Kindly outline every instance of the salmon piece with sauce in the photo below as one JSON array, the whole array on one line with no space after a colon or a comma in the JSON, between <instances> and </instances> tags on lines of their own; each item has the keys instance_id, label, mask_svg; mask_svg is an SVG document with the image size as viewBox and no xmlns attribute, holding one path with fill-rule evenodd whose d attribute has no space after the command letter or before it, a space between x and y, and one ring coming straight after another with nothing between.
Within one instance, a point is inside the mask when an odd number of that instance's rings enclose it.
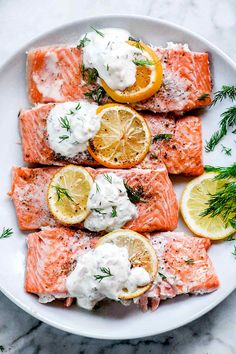
<instances>
[{"instance_id":1,"label":"salmon piece with sauce","mask_svg":"<svg viewBox=\"0 0 236 354\"><path fill-rule=\"evenodd\" d=\"M187 236L182 233L169 232L169 233L154 234L149 237L157 253L159 265L159 272L155 284L149 292L134 300L144 312L150 307L156 311L160 301L168 298L172 298L178 295L190 293L197 294L202 294L211 292L215 290L219 287L219 281L211 261L207 253L207 250L211 244L210 240L201 238ZM46 228L45 230L28 235L28 249L25 288L27 292L37 294L40 298L40 302L48 302L52 301L56 298L65 298L69 296L66 287L66 278L76 265L76 258L85 251L95 247L99 235L81 231L76 231L65 228Z\"/></svg>"},{"instance_id":2,"label":"salmon piece with sauce","mask_svg":"<svg viewBox=\"0 0 236 354\"><path fill-rule=\"evenodd\" d=\"M158 275L154 284L150 290L139 298L135 299L134 302L139 304L140 308L145 312L149 309L156 310L162 300L176 297L177 295L188 294L197 294L209 293L216 290L219 286L219 280L216 274L212 263L206 252L212 243L209 239L194 237L187 237L184 233L178 232L167 232L165 233L154 234L151 238L152 243L157 255L159 263Z\"/></svg>"},{"instance_id":3,"label":"salmon piece with sauce","mask_svg":"<svg viewBox=\"0 0 236 354\"><path fill-rule=\"evenodd\" d=\"M150 147L150 151L141 164L140 168L154 168L162 162L166 165L168 172L172 174L181 174L197 176L203 173L202 145L201 122L200 117L190 116L183 117L177 120L173 114L149 114L145 113L144 116L154 139ZM97 162L92 158L88 151L79 154L73 158L66 158L57 154L49 147L47 137L47 118L50 111L55 105L51 103L37 106L31 109L22 110L19 117L20 123L20 131L22 139L23 158L25 162L47 165L64 165L70 163L91 166L96 166ZM159 134L170 134L171 139L165 140L155 140L155 137Z\"/></svg>"},{"instance_id":4,"label":"salmon piece with sauce","mask_svg":"<svg viewBox=\"0 0 236 354\"><path fill-rule=\"evenodd\" d=\"M137 218L128 222L124 227L140 232L149 232L157 230L167 231L176 229L178 218L178 204L174 190L166 169L164 165L160 165L153 170L144 170L140 169L122 170L95 169L87 168L88 172L94 177L98 174L112 172L123 178L127 185L135 189L141 190L142 200L136 204L138 210L138 214ZM13 200L20 230L35 230L45 226L58 226L59 224L50 213L47 203L47 190L51 177L60 169L55 167L41 168L19 168L15 167L13 170L13 178L11 190L9 194ZM78 225L81 229L84 225Z\"/></svg>"},{"instance_id":5,"label":"salmon piece with sauce","mask_svg":"<svg viewBox=\"0 0 236 354\"><path fill-rule=\"evenodd\" d=\"M163 67L163 83L159 91L149 99L135 105L136 109L149 110L155 112L174 112L181 114L186 111L197 108L208 106L211 102L211 81L208 54L186 50L185 46L180 44L175 48L155 48ZM29 98L32 103L62 102L84 98L84 93L88 92L99 87L97 84L89 85L86 82L86 76L83 75L81 50L74 47L50 46L52 47L43 47L30 50L27 57L27 70L28 92ZM104 96L100 101L107 102L108 97Z\"/></svg>"}]
</instances>

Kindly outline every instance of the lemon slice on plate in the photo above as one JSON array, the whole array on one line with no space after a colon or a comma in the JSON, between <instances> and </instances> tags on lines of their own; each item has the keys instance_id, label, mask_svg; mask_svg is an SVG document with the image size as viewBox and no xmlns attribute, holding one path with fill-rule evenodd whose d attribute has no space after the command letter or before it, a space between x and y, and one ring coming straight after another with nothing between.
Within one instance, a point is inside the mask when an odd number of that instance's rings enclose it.
<instances>
[{"instance_id":1,"label":"lemon slice on plate","mask_svg":"<svg viewBox=\"0 0 236 354\"><path fill-rule=\"evenodd\" d=\"M213 240L218 240L223 239L235 232L235 229L230 226L226 227L222 216L218 215L214 217L208 216L201 216L201 214L207 207L207 203L210 197L210 195L215 193L224 186L224 184L228 181L224 180L216 180L212 179L217 175L214 173L206 173L201 176L194 179L188 183L183 192L180 204L181 213L185 222L191 231L196 235L209 238Z\"/></svg>"},{"instance_id":2,"label":"lemon slice on plate","mask_svg":"<svg viewBox=\"0 0 236 354\"><path fill-rule=\"evenodd\" d=\"M137 48L141 50L145 60L140 61L140 65L137 65L136 74L136 82L131 86L122 91L118 90L113 90L102 80L102 85L104 89L111 98L115 101L123 103L134 103L143 100L147 99L156 93L159 89L161 85L162 81L162 66L160 61L157 55L150 47L143 43L129 40L127 43L132 46L136 46Z\"/></svg>"},{"instance_id":3,"label":"lemon slice on plate","mask_svg":"<svg viewBox=\"0 0 236 354\"><path fill-rule=\"evenodd\" d=\"M87 202L89 193L93 183L93 179L89 173L82 167L73 165L69 165L62 168L52 177L48 189L47 199L50 211L57 220L64 224L77 224L81 222L86 218L89 213L87 206Z\"/></svg>"},{"instance_id":4,"label":"lemon slice on plate","mask_svg":"<svg viewBox=\"0 0 236 354\"><path fill-rule=\"evenodd\" d=\"M100 238L95 247L97 247L105 243L110 243L114 244L119 247L124 247L128 248L129 260L133 268L134 267L143 267L149 274L151 280L149 284L141 287L138 287L136 291L130 292L126 289L123 290L119 297L121 299L128 300L137 297L141 295L145 292L151 287L152 283L156 276L158 267L158 263L156 253L152 245L149 240L145 237L136 232L129 230L123 229L113 231L104 236Z\"/></svg>"},{"instance_id":5,"label":"lemon slice on plate","mask_svg":"<svg viewBox=\"0 0 236 354\"><path fill-rule=\"evenodd\" d=\"M127 106L119 104L107 104L97 109L97 113L101 118L101 125L100 129L94 137L95 138L89 140L88 150L94 159L101 164L110 168L130 168L140 163L145 157L149 150L151 142L151 133L144 118L133 109Z\"/></svg>"}]
</instances>

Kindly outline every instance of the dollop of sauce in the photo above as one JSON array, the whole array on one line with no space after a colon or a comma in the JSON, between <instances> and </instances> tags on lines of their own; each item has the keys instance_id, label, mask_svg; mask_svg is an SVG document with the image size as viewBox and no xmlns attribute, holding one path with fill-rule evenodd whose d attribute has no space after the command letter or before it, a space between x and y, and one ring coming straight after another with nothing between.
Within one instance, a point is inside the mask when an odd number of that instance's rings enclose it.
<instances>
[{"instance_id":1,"label":"dollop of sauce","mask_svg":"<svg viewBox=\"0 0 236 354\"><path fill-rule=\"evenodd\" d=\"M85 35L81 36L80 40L87 39L83 51L83 61L85 68L94 68L98 71L99 77L103 79L111 89L115 90L119 90L123 91L126 88L134 84L136 80L136 65L132 60L144 58L144 56L141 50L134 46L129 45L127 42L130 36L129 32L125 30L117 28L104 28L106 29L101 29L90 32Z\"/></svg>"},{"instance_id":2,"label":"dollop of sauce","mask_svg":"<svg viewBox=\"0 0 236 354\"><path fill-rule=\"evenodd\" d=\"M150 281L150 277L147 271L142 267L131 268L127 248L123 247L119 247L114 244L106 243L79 256L77 260L77 264L75 268L67 278L66 283L67 289L71 297L77 297L77 305L91 311L95 304L105 298L109 298L118 301L121 291L125 288L131 291L135 291L138 286L146 286Z\"/></svg>"},{"instance_id":3,"label":"dollop of sauce","mask_svg":"<svg viewBox=\"0 0 236 354\"><path fill-rule=\"evenodd\" d=\"M77 102L68 102L55 105L51 110L48 116L47 122L48 144L54 152L66 157L73 157L87 149L88 139L93 138L100 128L100 124L101 118L96 113L97 107L98 107L96 103L90 103L84 100L81 100Z\"/></svg>"},{"instance_id":4,"label":"dollop of sauce","mask_svg":"<svg viewBox=\"0 0 236 354\"><path fill-rule=\"evenodd\" d=\"M84 227L92 231L100 231L104 230L109 231L121 228L125 223L137 217L137 207L129 200L125 186L122 178L113 173L108 173L99 175L95 179L93 185L90 191L87 205L89 210L91 210L91 214L86 219L84 223Z\"/></svg>"}]
</instances>

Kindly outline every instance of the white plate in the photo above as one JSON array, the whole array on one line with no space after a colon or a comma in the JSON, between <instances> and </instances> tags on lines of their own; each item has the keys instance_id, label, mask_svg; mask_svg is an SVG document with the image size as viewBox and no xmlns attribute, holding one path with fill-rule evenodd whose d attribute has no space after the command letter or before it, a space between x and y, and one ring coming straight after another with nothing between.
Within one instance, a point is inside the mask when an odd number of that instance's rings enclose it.
<instances>
[{"instance_id":1,"label":"white plate","mask_svg":"<svg viewBox=\"0 0 236 354\"><path fill-rule=\"evenodd\" d=\"M235 84L236 65L223 53L204 39L178 26L166 22L145 17L133 16L112 16L107 16L87 19L59 28L39 38L17 52L15 56L7 62L0 72L0 100L1 114L0 127L1 137L0 141L1 159L0 178L1 182L0 205L0 231L4 227L14 227L14 236L7 239L0 240L1 253L0 262L0 288L10 299L28 313L45 322L60 329L73 333L96 338L111 339L127 339L155 335L178 327L199 317L214 307L233 291L236 286L236 261L231 253L235 242L224 242L212 246L209 252L221 281L220 289L211 294L202 296L184 296L162 303L158 311L143 314L135 306L123 307L118 304L111 304L95 312L87 312L73 306L69 310L57 304L42 305L37 302L37 297L24 292L25 253L26 254L25 236L17 227L15 213L11 200L5 195L10 188L11 180L11 169L13 165L23 165L19 140L17 116L19 109L29 106L26 95L25 66L26 57L25 53L29 48L51 44L77 41L80 35L89 29L89 24L98 27L120 27L128 29L134 37L143 39L156 45L164 45L169 41L189 43L192 50L209 52L212 65L212 69L214 90L220 88L222 84ZM224 102L215 109L202 111L203 132L204 140L208 138L216 128L220 112L226 107ZM233 160L233 155L231 158L223 155L218 148L214 154L206 154L205 163L216 165L229 165ZM183 186L188 179L177 177L174 182L176 191L179 196ZM178 229L188 231L180 220ZM224 144L233 146L233 141L227 140Z\"/></svg>"}]
</instances>

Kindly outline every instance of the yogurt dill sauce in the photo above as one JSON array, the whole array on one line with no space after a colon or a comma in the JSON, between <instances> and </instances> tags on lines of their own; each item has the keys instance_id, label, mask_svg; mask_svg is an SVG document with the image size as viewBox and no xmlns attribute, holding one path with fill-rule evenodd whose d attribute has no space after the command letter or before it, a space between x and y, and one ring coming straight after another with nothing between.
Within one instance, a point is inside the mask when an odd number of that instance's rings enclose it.
<instances>
[{"instance_id":1,"label":"yogurt dill sauce","mask_svg":"<svg viewBox=\"0 0 236 354\"><path fill-rule=\"evenodd\" d=\"M48 141L49 145L54 152L66 157L73 157L79 153L87 150L87 146L89 138L93 138L100 128L100 124L101 118L96 113L98 106L96 103L90 103L85 100L81 100L77 102L71 102L59 103L52 108L47 119L47 125Z\"/></svg>"},{"instance_id":2,"label":"yogurt dill sauce","mask_svg":"<svg viewBox=\"0 0 236 354\"><path fill-rule=\"evenodd\" d=\"M146 286L150 281L150 277L147 271L142 267L136 267L131 269L127 248L123 247L119 247L113 244L106 243L79 256L77 264L75 268L69 276L67 277L66 284L70 296L77 298L77 303L79 306L89 310L93 309L96 303L105 298L109 298L118 301L122 290L125 288L132 292L136 290L138 286Z\"/></svg>"},{"instance_id":3,"label":"yogurt dill sauce","mask_svg":"<svg viewBox=\"0 0 236 354\"><path fill-rule=\"evenodd\" d=\"M87 205L89 210L91 210L91 214L86 219L84 223L84 227L92 231L100 231L104 230L109 231L121 228L128 221L137 217L137 207L129 200L125 186L122 178L113 173L108 173L106 174L102 174L97 176L90 191Z\"/></svg>"},{"instance_id":4,"label":"yogurt dill sauce","mask_svg":"<svg viewBox=\"0 0 236 354\"><path fill-rule=\"evenodd\" d=\"M136 82L136 64L132 61L140 59L146 59L141 50L134 46L132 46L126 43L130 36L129 32L125 30L117 28L106 28L99 30L94 29L94 31L80 37L80 43L82 40L84 44L83 51L83 62L85 69L94 68L98 71L99 77L105 81L109 87L115 90L120 90L122 91Z\"/></svg>"}]
</instances>

